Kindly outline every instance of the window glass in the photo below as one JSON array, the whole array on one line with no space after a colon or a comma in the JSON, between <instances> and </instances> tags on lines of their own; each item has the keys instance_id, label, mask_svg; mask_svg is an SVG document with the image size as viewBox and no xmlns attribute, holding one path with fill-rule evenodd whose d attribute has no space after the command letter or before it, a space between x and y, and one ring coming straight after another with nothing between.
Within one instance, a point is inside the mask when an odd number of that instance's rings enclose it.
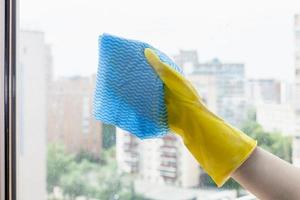
<instances>
[{"instance_id":1,"label":"window glass","mask_svg":"<svg viewBox=\"0 0 300 200\"><path fill-rule=\"evenodd\" d=\"M92 105L98 61L98 36L104 32L127 38L140 40L149 43L170 55L177 64L182 67L187 77L193 84L208 108L258 141L259 146L300 167L300 58L300 15L296 9L300 3L293 0L282 2L250 0L246 1L187 0L183 1L149 1L131 0L127 1L81 0L46 0L40 1L24 0L19 2L20 28L18 34L17 101L18 168L18 200L66 200L70 199L131 200L151 199L156 200L183 199L237 199L243 196L252 196L233 180L229 180L222 189L218 189L211 179L190 154L176 135L171 133L160 139L141 140L127 132L113 126L96 121L92 115Z\"/></svg>"}]
</instances>

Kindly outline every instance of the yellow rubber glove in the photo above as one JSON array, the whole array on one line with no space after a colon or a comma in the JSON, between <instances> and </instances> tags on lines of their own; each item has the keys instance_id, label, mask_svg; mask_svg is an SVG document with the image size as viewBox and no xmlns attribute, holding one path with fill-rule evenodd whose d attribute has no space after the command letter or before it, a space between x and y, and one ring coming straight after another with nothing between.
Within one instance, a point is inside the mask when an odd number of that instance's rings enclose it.
<instances>
[{"instance_id":1,"label":"yellow rubber glove","mask_svg":"<svg viewBox=\"0 0 300 200\"><path fill-rule=\"evenodd\" d=\"M241 131L235 128L208 110L197 93L192 84L179 73L172 68L167 64L162 62L152 49L147 48L144 53L146 58L150 64L164 83L165 95L165 101L168 113L168 122L170 129L182 137L184 143L189 150L203 168L212 178L220 188L230 177L233 172L251 155L257 144L257 142L249 137Z\"/></svg>"}]
</instances>

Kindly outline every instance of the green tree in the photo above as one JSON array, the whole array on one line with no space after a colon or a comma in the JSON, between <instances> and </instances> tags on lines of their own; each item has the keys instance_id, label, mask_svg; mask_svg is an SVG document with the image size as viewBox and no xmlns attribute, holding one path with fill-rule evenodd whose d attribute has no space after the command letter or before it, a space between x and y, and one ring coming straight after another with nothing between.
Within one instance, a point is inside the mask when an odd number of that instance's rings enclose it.
<instances>
[{"instance_id":1,"label":"green tree","mask_svg":"<svg viewBox=\"0 0 300 200\"><path fill-rule=\"evenodd\" d=\"M102 131L102 135L103 135L102 139L103 139L102 145L104 149L108 149L114 146L115 146L116 140L116 130L115 126L107 124L103 124Z\"/></svg>"},{"instance_id":2,"label":"green tree","mask_svg":"<svg viewBox=\"0 0 300 200\"><path fill-rule=\"evenodd\" d=\"M113 147L102 152L99 160L96 161L92 159L89 153L79 153L79 155L71 155L66 153L62 145L49 145L48 152L48 158L47 162L48 170L47 178L48 184L48 192L52 192L55 185L61 188L66 199L74 200L79 196L83 196L89 199L118 200L116 199L133 200L141 200L144 198L134 192L133 179L129 174L122 174L118 172L115 156L115 148Z\"/></svg>"},{"instance_id":3,"label":"green tree","mask_svg":"<svg viewBox=\"0 0 300 200\"><path fill-rule=\"evenodd\" d=\"M51 144L48 146L47 159L47 188L48 192L52 192L54 187L60 185L60 179L62 175L70 172L72 168L71 166L74 158L72 155L66 154L63 145L59 144Z\"/></svg>"},{"instance_id":4,"label":"green tree","mask_svg":"<svg viewBox=\"0 0 300 200\"><path fill-rule=\"evenodd\" d=\"M289 162L291 162L292 152L291 138L287 136L283 136L280 132L268 132L264 131L262 127L255 121L249 120L243 125L242 130L248 135L253 138L257 140L259 146L279 157Z\"/></svg>"},{"instance_id":5,"label":"green tree","mask_svg":"<svg viewBox=\"0 0 300 200\"><path fill-rule=\"evenodd\" d=\"M77 162L81 162L81 161L86 159L87 160L93 163L97 163L101 161L100 160L99 156L97 156L85 150L81 150L80 152L75 155L75 161Z\"/></svg>"},{"instance_id":6,"label":"green tree","mask_svg":"<svg viewBox=\"0 0 300 200\"><path fill-rule=\"evenodd\" d=\"M133 177L128 174L118 172L117 165L115 157L115 147L109 149L102 152L101 156L102 162L102 166L98 170L98 175L97 177L99 189L96 197L97 199L118 200L116 199L125 200L142 200L143 197L135 193L133 185Z\"/></svg>"},{"instance_id":7,"label":"green tree","mask_svg":"<svg viewBox=\"0 0 300 200\"><path fill-rule=\"evenodd\" d=\"M69 173L63 174L61 178L61 184L60 186L66 196L73 200L74 199L78 196L92 197L95 196L97 189L93 184L94 174L97 167L96 163L91 163L89 160L85 159L80 161L79 163L75 162L72 163L72 167Z\"/></svg>"}]
</instances>

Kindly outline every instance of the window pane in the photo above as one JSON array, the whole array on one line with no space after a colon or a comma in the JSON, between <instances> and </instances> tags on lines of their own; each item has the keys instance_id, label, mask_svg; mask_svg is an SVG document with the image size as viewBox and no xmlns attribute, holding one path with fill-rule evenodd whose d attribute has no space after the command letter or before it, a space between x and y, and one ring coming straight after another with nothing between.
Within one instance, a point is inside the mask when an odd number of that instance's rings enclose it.
<instances>
[{"instance_id":1,"label":"window pane","mask_svg":"<svg viewBox=\"0 0 300 200\"><path fill-rule=\"evenodd\" d=\"M231 179L219 190L213 182L184 146L180 138L171 133L164 137L157 139L141 140L129 133L113 126L96 121L92 115L92 105L98 61L98 36L104 32L127 38L145 41L166 52L184 71L186 76L193 84L208 108L258 141L260 146L293 164L300 166L300 75L300 16L296 12L297 2L290 0L280 4L268 1L253 3L253 1L239 2L233 1L219 2L203 0L199 1L188 0L180 2L168 1L110 1L46 0L42 1L24 0L20 2L20 24L18 54L17 91L18 177L18 196L19 200L90 199L113 200L146 199L162 200L173 199L237 199L250 194Z\"/></svg>"}]
</instances>

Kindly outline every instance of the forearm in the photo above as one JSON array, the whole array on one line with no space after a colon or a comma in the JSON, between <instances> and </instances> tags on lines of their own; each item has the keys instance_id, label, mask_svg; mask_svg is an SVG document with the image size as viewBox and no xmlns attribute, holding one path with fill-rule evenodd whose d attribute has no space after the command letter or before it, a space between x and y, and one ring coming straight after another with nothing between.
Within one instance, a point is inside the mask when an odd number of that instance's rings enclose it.
<instances>
[{"instance_id":1,"label":"forearm","mask_svg":"<svg viewBox=\"0 0 300 200\"><path fill-rule=\"evenodd\" d=\"M257 147L249 158L245 162L241 167L236 170L232 177L238 182L245 188L262 200L296 200L300 199L300 169L295 167L288 163L282 160L268 152L258 147Z\"/></svg>"}]
</instances>

